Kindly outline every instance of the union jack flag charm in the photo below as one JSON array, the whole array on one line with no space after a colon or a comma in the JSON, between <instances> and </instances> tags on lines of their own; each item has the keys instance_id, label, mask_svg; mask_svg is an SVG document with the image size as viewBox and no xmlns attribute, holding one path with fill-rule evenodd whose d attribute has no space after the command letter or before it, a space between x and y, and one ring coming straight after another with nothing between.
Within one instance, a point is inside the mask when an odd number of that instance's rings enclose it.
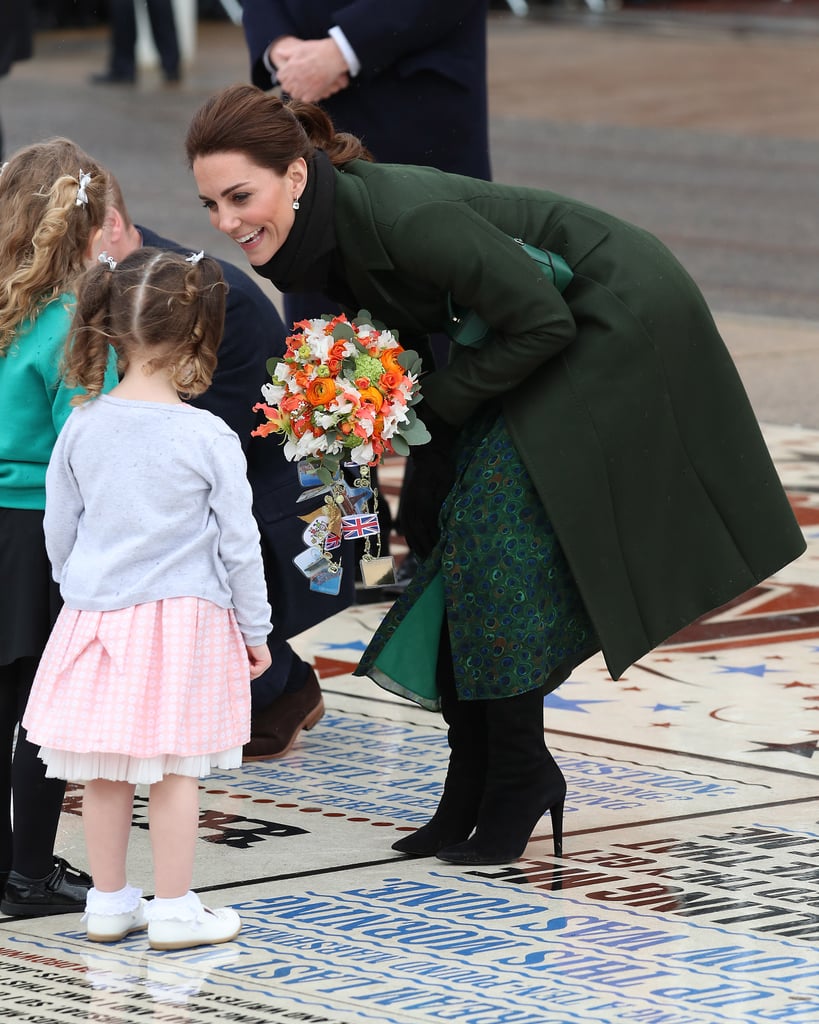
<instances>
[{"instance_id":1,"label":"union jack flag charm","mask_svg":"<svg viewBox=\"0 0 819 1024\"><path fill-rule=\"evenodd\" d=\"M344 539L356 539L379 534L380 528L377 514L371 513L354 515L342 516L341 523L342 535Z\"/></svg>"}]
</instances>

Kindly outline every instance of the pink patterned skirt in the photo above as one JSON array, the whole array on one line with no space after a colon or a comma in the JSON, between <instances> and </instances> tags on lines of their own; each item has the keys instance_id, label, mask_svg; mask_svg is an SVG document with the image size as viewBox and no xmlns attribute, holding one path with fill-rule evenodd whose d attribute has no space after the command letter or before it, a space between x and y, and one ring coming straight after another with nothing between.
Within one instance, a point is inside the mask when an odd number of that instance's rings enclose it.
<instances>
[{"instance_id":1,"label":"pink patterned skirt","mask_svg":"<svg viewBox=\"0 0 819 1024\"><path fill-rule=\"evenodd\" d=\"M169 773L203 777L215 768L233 768L241 764L242 747L250 736L250 676L246 647L232 611L202 599L185 597L162 600L114 611L94 612L63 608L42 657L23 720L30 741L39 745L48 775L77 781L99 778L149 784Z\"/></svg>"}]
</instances>

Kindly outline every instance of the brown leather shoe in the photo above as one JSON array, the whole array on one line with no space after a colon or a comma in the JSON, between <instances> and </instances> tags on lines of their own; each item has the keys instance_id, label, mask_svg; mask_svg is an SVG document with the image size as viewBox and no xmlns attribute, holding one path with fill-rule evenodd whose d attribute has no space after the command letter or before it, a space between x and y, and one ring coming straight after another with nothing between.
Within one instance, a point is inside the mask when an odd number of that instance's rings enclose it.
<instances>
[{"instance_id":1,"label":"brown leather shoe","mask_svg":"<svg viewBox=\"0 0 819 1024\"><path fill-rule=\"evenodd\" d=\"M283 694L251 719L251 740L243 747L243 762L282 758L290 751L302 729L311 730L325 714L325 707L317 676L311 667L305 683L298 691Z\"/></svg>"}]
</instances>

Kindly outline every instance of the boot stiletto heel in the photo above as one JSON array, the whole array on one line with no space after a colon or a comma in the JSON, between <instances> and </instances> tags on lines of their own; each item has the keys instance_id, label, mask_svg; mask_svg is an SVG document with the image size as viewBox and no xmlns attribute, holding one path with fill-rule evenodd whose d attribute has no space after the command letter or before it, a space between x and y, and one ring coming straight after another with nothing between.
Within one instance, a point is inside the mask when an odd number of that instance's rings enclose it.
<instances>
[{"instance_id":1,"label":"boot stiletto heel","mask_svg":"<svg viewBox=\"0 0 819 1024\"><path fill-rule=\"evenodd\" d=\"M562 857L563 853L563 817L565 798L564 798L550 808L550 812L553 834L553 848L555 857Z\"/></svg>"}]
</instances>

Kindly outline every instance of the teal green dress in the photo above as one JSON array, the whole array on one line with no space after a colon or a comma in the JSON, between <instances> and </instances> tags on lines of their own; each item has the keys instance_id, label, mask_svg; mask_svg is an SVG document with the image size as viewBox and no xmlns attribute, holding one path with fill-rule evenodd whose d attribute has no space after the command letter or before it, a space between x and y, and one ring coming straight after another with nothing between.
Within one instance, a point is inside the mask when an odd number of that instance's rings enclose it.
<instances>
[{"instance_id":1,"label":"teal green dress","mask_svg":"<svg viewBox=\"0 0 819 1024\"><path fill-rule=\"evenodd\" d=\"M365 651L354 674L370 676L381 686L434 710L439 706L434 680L437 646L445 608L448 622L458 700L479 700L505 698L541 687L548 693L568 677L573 668L599 650L600 644L554 531L508 433L502 415L467 427L457 463L457 479L441 511L442 538L431 555L422 563L405 591L396 600Z\"/></svg>"}]
</instances>

